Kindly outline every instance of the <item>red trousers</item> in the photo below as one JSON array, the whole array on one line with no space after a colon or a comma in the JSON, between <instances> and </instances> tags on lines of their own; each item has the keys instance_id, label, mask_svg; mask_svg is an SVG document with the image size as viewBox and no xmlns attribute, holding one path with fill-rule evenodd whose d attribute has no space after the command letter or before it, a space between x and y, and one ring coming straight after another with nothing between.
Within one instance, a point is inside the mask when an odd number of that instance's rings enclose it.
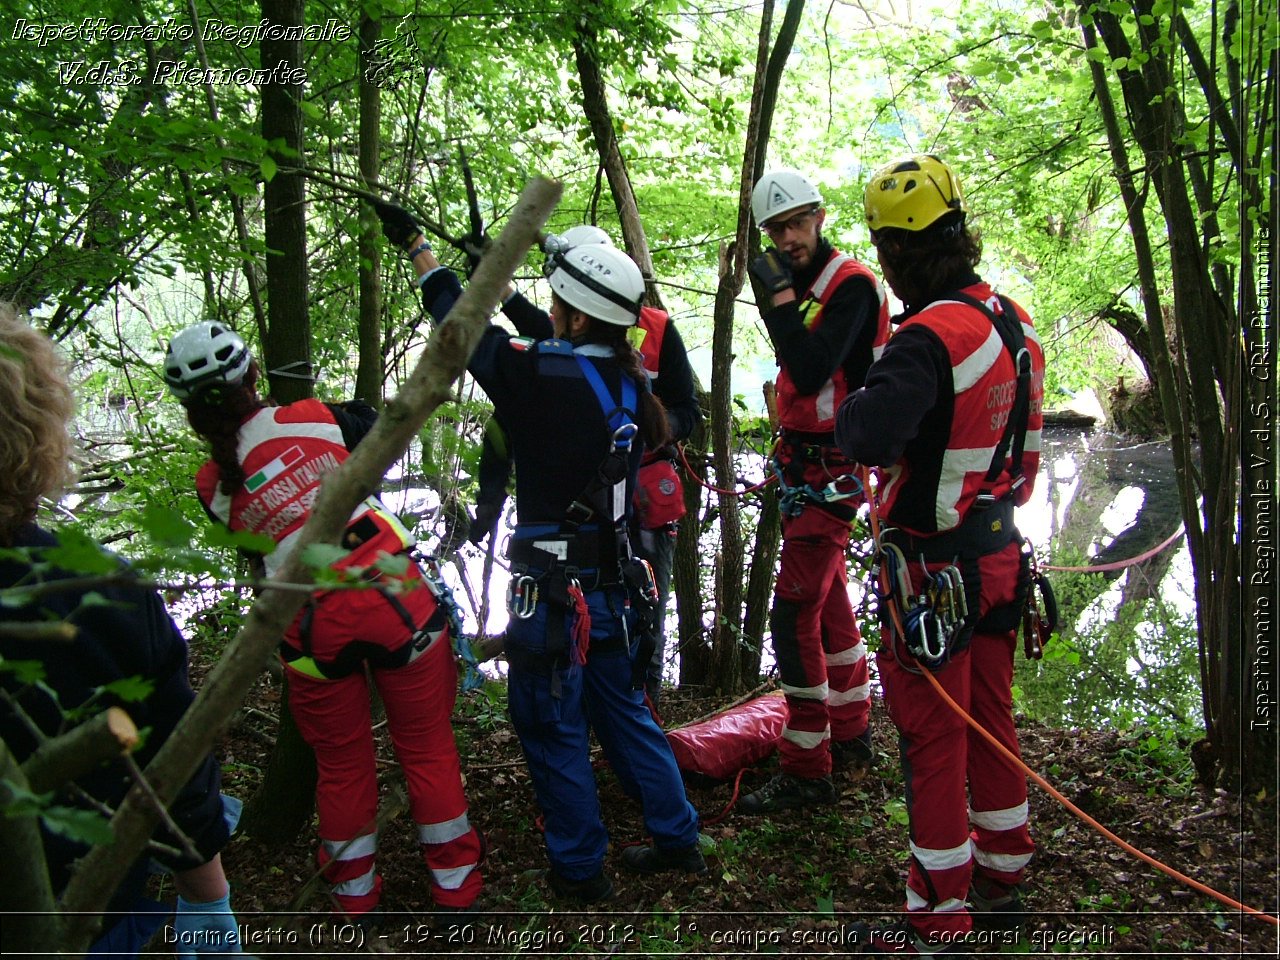
<instances>
[{"instance_id":1,"label":"red trousers","mask_svg":"<svg viewBox=\"0 0 1280 960\"><path fill-rule=\"evenodd\" d=\"M906 907L918 935L926 943L937 942L940 931L950 935L969 930L972 924L964 903L973 877L980 877L994 886L995 895L1019 882L1034 850L1027 824L1027 789L1024 775L945 703L925 677L906 669L891 649L882 647L876 659L889 715L899 730L910 825L911 864L908 873ZM933 674L952 699L1017 756L1019 751L1012 713L1012 686L1015 631L999 634L975 633L969 646ZM979 559L982 613L1013 601L1016 589L1018 546L1013 544L1000 553ZM912 565L913 589L924 579L916 563Z\"/></svg>"},{"instance_id":2,"label":"red trousers","mask_svg":"<svg viewBox=\"0 0 1280 960\"><path fill-rule=\"evenodd\" d=\"M846 560L850 523L810 503L796 517L783 517L781 557L771 621L772 641L789 712L779 745L782 770L795 776L809 778L824 776L831 772L830 740L848 741L867 731L870 706L866 649L856 623L848 591Z\"/></svg>"},{"instance_id":3,"label":"red trousers","mask_svg":"<svg viewBox=\"0 0 1280 960\"><path fill-rule=\"evenodd\" d=\"M289 669L289 704L304 740L315 750L318 773L316 798L320 841L318 859L339 903L348 914L359 915L378 906L382 882L375 869L378 792L368 679L371 675L384 703L391 739L408 787L411 813L430 875L433 899L442 908L467 908L481 891L481 840L468 819L459 762L449 718L456 698L457 673L446 628L412 664L392 669L360 669L338 680L319 679L296 669ZM322 662L332 660L346 644L359 640L398 649L411 633L389 600L375 589L325 593L317 602L310 629L313 657ZM398 597L416 624L425 623L435 608L435 599L424 586ZM286 632L286 642L300 648L298 621Z\"/></svg>"}]
</instances>

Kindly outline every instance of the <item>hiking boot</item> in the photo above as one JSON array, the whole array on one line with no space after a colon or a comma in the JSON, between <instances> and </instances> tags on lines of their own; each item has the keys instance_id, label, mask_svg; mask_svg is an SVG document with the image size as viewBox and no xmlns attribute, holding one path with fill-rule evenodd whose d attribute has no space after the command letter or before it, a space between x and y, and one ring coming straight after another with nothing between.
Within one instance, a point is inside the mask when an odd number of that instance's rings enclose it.
<instances>
[{"instance_id":1,"label":"hiking boot","mask_svg":"<svg viewBox=\"0 0 1280 960\"><path fill-rule=\"evenodd\" d=\"M932 945L923 941L908 920L903 920L892 926L873 926L864 922L856 922L848 928L848 943L855 945L858 954L866 956L930 956L935 955L966 956L963 942Z\"/></svg>"},{"instance_id":2,"label":"hiking boot","mask_svg":"<svg viewBox=\"0 0 1280 960\"><path fill-rule=\"evenodd\" d=\"M586 904L602 901L611 898L615 892L613 882L601 871L585 880L571 880L563 877L551 868L547 874L548 885L554 894L562 899L573 900Z\"/></svg>"},{"instance_id":3,"label":"hiking boot","mask_svg":"<svg viewBox=\"0 0 1280 960\"><path fill-rule=\"evenodd\" d=\"M859 777L871 768L876 758L876 754L871 741L871 734L869 729L853 739L844 741L830 741L833 773L848 770Z\"/></svg>"},{"instance_id":4,"label":"hiking boot","mask_svg":"<svg viewBox=\"0 0 1280 960\"><path fill-rule=\"evenodd\" d=\"M634 873L645 874L652 874L665 871L678 871L690 874L700 874L708 871L707 864L696 842L693 846L674 849L664 849L653 846L633 846L624 848L621 855L623 867Z\"/></svg>"},{"instance_id":5,"label":"hiking boot","mask_svg":"<svg viewBox=\"0 0 1280 960\"><path fill-rule=\"evenodd\" d=\"M1025 913L1019 887L1006 888L994 883L975 880L968 893L967 899L974 929L981 931L1015 931L1022 929L1025 919ZM985 896L979 888L986 891Z\"/></svg>"},{"instance_id":6,"label":"hiking boot","mask_svg":"<svg viewBox=\"0 0 1280 960\"><path fill-rule=\"evenodd\" d=\"M838 793L830 776L815 778L801 778L785 773L779 773L758 790L741 798L738 804L738 811L749 814L771 813L802 806L817 806L833 804L838 800Z\"/></svg>"}]
</instances>

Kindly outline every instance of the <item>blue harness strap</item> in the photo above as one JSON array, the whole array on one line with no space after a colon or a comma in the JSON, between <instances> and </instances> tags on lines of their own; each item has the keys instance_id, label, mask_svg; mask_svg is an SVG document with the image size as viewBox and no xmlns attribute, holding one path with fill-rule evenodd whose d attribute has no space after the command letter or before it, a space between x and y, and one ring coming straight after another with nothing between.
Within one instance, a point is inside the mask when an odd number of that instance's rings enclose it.
<instances>
[{"instance_id":1,"label":"blue harness strap","mask_svg":"<svg viewBox=\"0 0 1280 960\"><path fill-rule=\"evenodd\" d=\"M635 424L635 411L637 392L634 381L624 373L621 377L621 402L616 402L599 372L586 356L581 353L573 354L583 374L594 391L612 431L616 432L627 423Z\"/></svg>"}]
</instances>

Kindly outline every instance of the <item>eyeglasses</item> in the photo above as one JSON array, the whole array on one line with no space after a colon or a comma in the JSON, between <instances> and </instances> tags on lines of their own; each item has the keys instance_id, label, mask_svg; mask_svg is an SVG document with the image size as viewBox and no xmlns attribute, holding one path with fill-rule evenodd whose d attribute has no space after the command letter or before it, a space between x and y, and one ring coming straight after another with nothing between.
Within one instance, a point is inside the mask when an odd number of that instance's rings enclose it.
<instances>
[{"instance_id":1,"label":"eyeglasses","mask_svg":"<svg viewBox=\"0 0 1280 960\"><path fill-rule=\"evenodd\" d=\"M810 220L816 215L818 209L814 208L795 215L784 221L773 221L765 224L761 227L762 231L770 237L776 239L790 230L801 230L805 228Z\"/></svg>"}]
</instances>

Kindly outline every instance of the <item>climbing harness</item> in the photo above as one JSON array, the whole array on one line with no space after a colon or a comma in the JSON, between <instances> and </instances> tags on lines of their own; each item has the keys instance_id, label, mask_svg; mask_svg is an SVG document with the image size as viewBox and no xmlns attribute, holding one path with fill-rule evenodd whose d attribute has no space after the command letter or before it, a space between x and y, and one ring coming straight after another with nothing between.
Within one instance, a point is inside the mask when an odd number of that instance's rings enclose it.
<instances>
[{"instance_id":1,"label":"climbing harness","mask_svg":"<svg viewBox=\"0 0 1280 960\"><path fill-rule=\"evenodd\" d=\"M951 697L930 670L920 670L919 674L923 675L946 705L960 716L968 726L981 736L1005 759L1071 813L1102 836L1134 857L1176 881L1233 909L1241 911L1275 926L1280 926L1280 919L1234 899L1183 874L1146 853L1119 837L1073 803L1042 776L1030 767L979 723ZM879 542L882 534L875 497L871 494L869 472L862 467L862 479L867 488L873 537ZM888 612L900 634L906 632L897 607L891 603Z\"/></svg>"},{"instance_id":2,"label":"climbing harness","mask_svg":"<svg viewBox=\"0 0 1280 960\"><path fill-rule=\"evenodd\" d=\"M585 665L591 640L591 617L585 594L601 588L620 585L626 587L625 607L636 609L640 654L646 664L653 648L657 591L649 567L631 558L626 526L627 490L631 452L639 429L634 419L639 389L629 376L622 376L620 397L614 398L589 356L612 356L593 344L575 348L563 339L538 342L538 353L573 360L595 394L610 430L609 449L585 487L570 503L559 523L522 525L508 548L513 574L508 591L508 607L514 619L527 621L536 615L539 603L546 603L547 638L544 652L514 651L525 667L550 674L553 698L560 694L558 667Z\"/></svg>"},{"instance_id":3,"label":"climbing harness","mask_svg":"<svg viewBox=\"0 0 1280 960\"><path fill-rule=\"evenodd\" d=\"M774 476L779 486L780 510L784 516L798 517L807 504L823 505L836 503L861 496L863 492L863 484L851 474L836 477L824 486L816 488L808 483L793 485L787 483L784 466L776 456L771 460Z\"/></svg>"},{"instance_id":4,"label":"climbing harness","mask_svg":"<svg viewBox=\"0 0 1280 960\"><path fill-rule=\"evenodd\" d=\"M921 561L924 577L919 593L912 589L905 555L901 549L882 535L877 539L880 545L869 574L869 589L881 602L897 609L900 614L901 628L896 635L908 653L919 665L931 670L940 669L949 659L970 623L964 579L958 567L953 564L931 574ZM900 665L913 672L919 672L899 656L897 642L891 646ZM898 618L888 622L891 630L896 629Z\"/></svg>"}]
</instances>

